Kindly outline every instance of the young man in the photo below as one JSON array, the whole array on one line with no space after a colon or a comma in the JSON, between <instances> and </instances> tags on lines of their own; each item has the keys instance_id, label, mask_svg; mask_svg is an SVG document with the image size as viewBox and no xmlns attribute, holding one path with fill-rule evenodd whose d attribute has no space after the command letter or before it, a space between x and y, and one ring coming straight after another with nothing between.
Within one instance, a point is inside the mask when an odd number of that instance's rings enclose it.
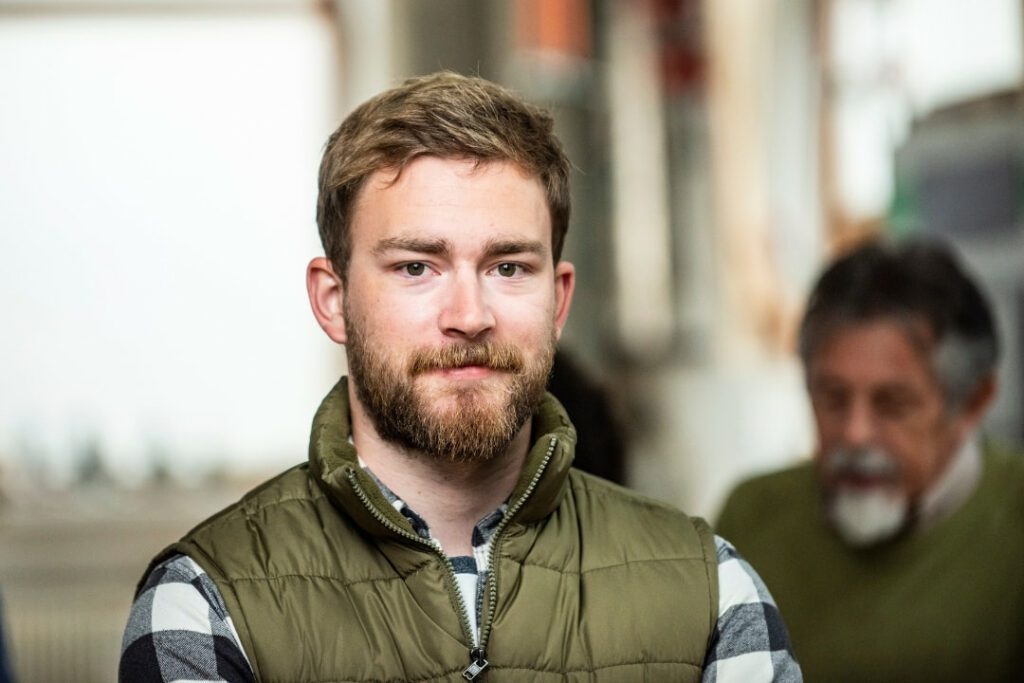
<instances>
[{"instance_id":1,"label":"young man","mask_svg":"<svg viewBox=\"0 0 1024 683\"><path fill-rule=\"evenodd\" d=\"M125 636L121 680L335 681L460 680L701 680L800 680L778 613L755 573L701 521L570 468L576 434L557 401L543 392L555 349L569 310L574 281L573 266L559 259L569 218L569 163L553 135L551 117L487 81L446 73L414 79L365 103L349 116L328 142L321 168L318 221L326 255L309 263L307 282L313 314L329 337L347 348L350 372L325 399L313 422L309 462L291 469L202 524L157 557L136 598Z\"/></svg>"},{"instance_id":2,"label":"young man","mask_svg":"<svg viewBox=\"0 0 1024 683\"><path fill-rule=\"evenodd\" d=\"M837 260L822 276L811 295L801 332L801 352L820 445L813 462L743 483L728 500L718 526L761 571L791 626L794 648L811 681L1002 681L1019 679L1024 623L1024 462L981 449L976 431L994 396L998 346L992 316L982 294L948 251L938 245L912 241L902 246L870 243Z\"/></svg>"}]
</instances>

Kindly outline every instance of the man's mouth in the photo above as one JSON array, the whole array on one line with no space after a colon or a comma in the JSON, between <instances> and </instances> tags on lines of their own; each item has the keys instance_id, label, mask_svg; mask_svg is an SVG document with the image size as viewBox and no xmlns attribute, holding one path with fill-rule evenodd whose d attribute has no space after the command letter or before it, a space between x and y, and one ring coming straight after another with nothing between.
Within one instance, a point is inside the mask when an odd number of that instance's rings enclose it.
<instances>
[{"instance_id":1,"label":"man's mouth","mask_svg":"<svg viewBox=\"0 0 1024 683\"><path fill-rule=\"evenodd\" d=\"M863 450L838 448L825 455L824 471L828 487L833 490L844 489L857 492L885 489L899 489L901 480L899 466L892 458L878 450Z\"/></svg>"},{"instance_id":2,"label":"man's mouth","mask_svg":"<svg viewBox=\"0 0 1024 683\"><path fill-rule=\"evenodd\" d=\"M435 369L431 374L438 374L451 379L477 379L489 376L498 371L485 365L462 365L453 367Z\"/></svg>"},{"instance_id":3,"label":"man's mouth","mask_svg":"<svg viewBox=\"0 0 1024 683\"><path fill-rule=\"evenodd\" d=\"M834 482L840 487L857 490L864 490L880 488L889 488L897 485L893 477L888 475L884 476L873 474L854 472L844 472L835 477Z\"/></svg>"}]
</instances>

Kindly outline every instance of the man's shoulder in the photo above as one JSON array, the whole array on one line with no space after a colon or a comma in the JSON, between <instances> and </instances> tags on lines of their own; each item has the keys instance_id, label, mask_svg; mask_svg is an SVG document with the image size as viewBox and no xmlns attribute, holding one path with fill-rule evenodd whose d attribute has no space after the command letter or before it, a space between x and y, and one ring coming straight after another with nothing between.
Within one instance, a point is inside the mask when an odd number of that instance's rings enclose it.
<instances>
[{"instance_id":1,"label":"man's shoulder","mask_svg":"<svg viewBox=\"0 0 1024 683\"><path fill-rule=\"evenodd\" d=\"M653 515L690 518L695 519L679 508L668 503L645 495L634 490L592 474L573 468L570 473L569 482L576 496L585 496L600 500L604 507L632 508L638 513L648 512Z\"/></svg>"},{"instance_id":2,"label":"man's shoulder","mask_svg":"<svg viewBox=\"0 0 1024 683\"><path fill-rule=\"evenodd\" d=\"M642 546L647 542L653 547L665 548L679 544L696 552L710 562L715 562L716 553L710 526L704 519L690 515L677 507L591 474L574 469L570 471L569 483L577 516L586 517L590 527L602 529L602 535L613 534L616 538L630 539L631 545Z\"/></svg>"},{"instance_id":3,"label":"man's shoulder","mask_svg":"<svg viewBox=\"0 0 1024 683\"><path fill-rule=\"evenodd\" d=\"M983 461L985 466L1000 477L1011 477L1019 480L1024 477L1024 454L1015 451L998 444L987 443L983 450Z\"/></svg>"},{"instance_id":4,"label":"man's shoulder","mask_svg":"<svg viewBox=\"0 0 1024 683\"><path fill-rule=\"evenodd\" d=\"M275 536L273 528L276 524L286 524L303 516L294 514L293 508L311 506L325 496L308 475L308 463L302 463L294 466L262 483L243 495L236 501L196 525L177 543L171 545L156 557L151 568L158 562L176 553L189 555L209 569L208 563L204 563L205 554L198 549L204 548L212 552L226 552L229 547L239 546L243 555L250 546L246 539L254 532L264 537L268 534L255 529L270 526L269 535Z\"/></svg>"},{"instance_id":5,"label":"man's shoulder","mask_svg":"<svg viewBox=\"0 0 1024 683\"><path fill-rule=\"evenodd\" d=\"M984 507L999 509L1001 515L1008 519L1019 519L1024 512L1024 456L1015 451L987 444L983 452L983 470L982 478L974 498L984 501Z\"/></svg>"},{"instance_id":6,"label":"man's shoulder","mask_svg":"<svg viewBox=\"0 0 1024 683\"><path fill-rule=\"evenodd\" d=\"M747 478L740 482L729 495L729 499L736 499L759 498L767 496L774 498L777 494L807 488L814 488L814 464L809 460L796 463L783 468L761 473Z\"/></svg>"},{"instance_id":7,"label":"man's shoulder","mask_svg":"<svg viewBox=\"0 0 1024 683\"><path fill-rule=\"evenodd\" d=\"M809 461L795 464L782 469L754 476L739 483L728 495L717 522L716 530L730 540L735 542L753 527L762 528L769 519L777 522L787 517L787 511L802 519L809 519L814 516L809 508L817 505L818 497L813 463Z\"/></svg>"},{"instance_id":8,"label":"man's shoulder","mask_svg":"<svg viewBox=\"0 0 1024 683\"><path fill-rule=\"evenodd\" d=\"M228 523L238 519L252 516L270 508L293 501L315 500L323 495L308 476L308 463L302 463L291 467L259 484L244 494L237 500L195 526L190 533L194 533L202 529Z\"/></svg>"}]
</instances>

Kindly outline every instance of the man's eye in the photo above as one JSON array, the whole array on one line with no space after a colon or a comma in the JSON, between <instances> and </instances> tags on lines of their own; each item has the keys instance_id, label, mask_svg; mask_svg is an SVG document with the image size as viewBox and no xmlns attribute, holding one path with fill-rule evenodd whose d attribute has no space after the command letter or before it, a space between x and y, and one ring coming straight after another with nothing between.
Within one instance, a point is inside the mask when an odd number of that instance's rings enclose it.
<instances>
[{"instance_id":1,"label":"man's eye","mask_svg":"<svg viewBox=\"0 0 1024 683\"><path fill-rule=\"evenodd\" d=\"M897 419L907 414L913 408L913 400L905 397L881 397L876 400L876 409L880 415L890 418Z\"/></svg>"},{"instance_id":2,"label":"man's eye","mask_svg":"<svg viewBox=\"0 0 1024 683\"><path fill-rule=\"evenodd\" d=\"M822 390L813 393L812 400L819 408L830 411L844 410L848 402L848 397L844 392L838 391Z\"/></svg>"},{"instance_id":3,"label":"man's eye","mask_svg":"<svg viewBox=\"0 0 1024 683\"><path fill-rule=\"evenodd\" d=\"M424 274L426 269L425 264L418 262L413 262L404 265L403 268L404 272L409 275L418 277Z\"/></svg>"},{"instance_id":4,"label":"man's eye","mask_svg":"<svg viewBox=\"0 0 1024 683\"><path fill-rule=\"evenodd\" d=\"M500 276L507 277L512 277L520 273L521 268L518 264L510 263L500 263L497 268L497 272Z\"/></svg>"}]
</instances>

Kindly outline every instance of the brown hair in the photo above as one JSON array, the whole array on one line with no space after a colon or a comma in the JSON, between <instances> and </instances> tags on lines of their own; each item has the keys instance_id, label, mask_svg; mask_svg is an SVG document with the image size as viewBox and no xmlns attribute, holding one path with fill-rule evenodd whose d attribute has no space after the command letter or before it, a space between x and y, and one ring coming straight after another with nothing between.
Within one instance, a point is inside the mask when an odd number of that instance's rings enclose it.
<instances>
[{"instance_id":1,"label":"brown hair","mask_svg":"<svg viewBox=\"0 0 1024 683\"><path fill-rule=\"evenodd\" d=\"M468 77L450 72L439 72L431 75L409 79L400 86L375 96L355 109L328 139L320 168L317 222L324 251L338 275L345 280L351 245L350 230L354 203L365 180L376 171L394 169L399 175L404 167L421 155L471 159L481 163L508 160L539 179L544 187L551 218L553 259L559 261L570 215L569 161L553 132L553 119L548 112L525 102L506 89L478 77Z\"/></svg>"}]
</instances>

